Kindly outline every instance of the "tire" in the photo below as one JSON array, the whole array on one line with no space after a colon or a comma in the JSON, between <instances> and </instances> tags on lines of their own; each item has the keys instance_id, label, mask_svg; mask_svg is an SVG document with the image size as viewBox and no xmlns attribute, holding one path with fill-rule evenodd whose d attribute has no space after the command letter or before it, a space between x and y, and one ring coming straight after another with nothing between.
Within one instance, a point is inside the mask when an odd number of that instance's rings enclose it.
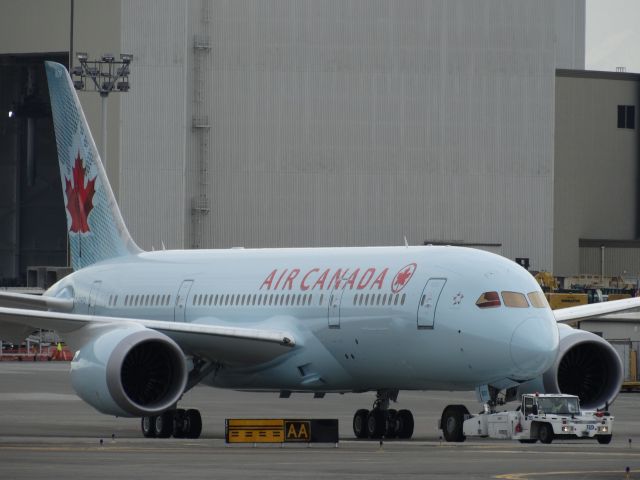
<instances>
[{"instance_id":1,"label":"tire","mask_svg":"<svg viewBox=\"0 0 640 480\"><path fill-rule=\"evenodd\" d=\"M153 416L141 417L141 428L144 438L155 438L156 435L155 430L155 417Z\"/></svg>"},{"instance_id":2,"label":"tire","mask_svg":"<svg viewBox=\"0 0 640 480\"><path fill-rule=\"evenodd\" d=\"M156 438L166 438L170 437L173 432L173 410L168 410L159 415L155 417L154 428Z\"/></svg>"},{"instance_id":3,"label":"tire","mask_svg":"<svg viewBox=\"0 0 640 480\"><path fill-rule=\"evenodd\" d=\"M398 438L405 439L411 439L414 429L414 419L411 411L405 409L401 409L398 413L396 417L397 433Z\"/></svg>"},{"instance_id":4,"label":"tire","mask_svg":"<svg viewBox=\"0 0 640 480\"><path fill-rule=\"evenodd\" d=\"M466 438L463 433L463 428L464 416L470 412L462 405L449 405L444 410L441 419L441 426L445 440L448 442L463 442Z\"/></svg>"},{"instance_id":5,"label":"tire","mask_svg":"<svg viewBox=\"0 0 640 480\"><path fill-rule=\"evenodd\" d=\"M368 409L358 409L354 415L353 420L353 428L354 434L356 438L363 439L368 437L366 426L369 413Z\"/></svg>"},{"instance_id":6,"label":"tire","mask_svg":"<svg viewBox=\"0 0 640 480\"><path fill-rule=\"evenodd\" d=\"M553 430L550 424L546 423L539 424L538 437L539 441L544 444L548 444L552 443L554 436Z\"/></svg>"},{"instance_id":7,"label":"tire","mask_svg":"<svg viewBox=\"0 0 640 480\"><path fill-rule=\"evenodd\" d=\"M386 426L384 435L386 439L392 439L397 437L398 435L400 425L397 419L398 412L394 409L388 409L386 417Z\"/></svg>"},{"instance_id":8,"label":"tire","mask_svg":"<svg viewBox=\"0 0 640 480\"><path fill-rule=\"evenodd\" d=\"M195 409L190 409L185 412L186 425L185 438L195 439L200 437L202 430L202 419L199 410Z\"/></svg>"},{"instance_id":9,"label":"tire","mask_svg":"<svg viewBox=\"0 0 640 480\"><path fill-rule=\"evenodd\" d=\"M186 420L186 413L184 409L175 409L173 417L173 427L172 432L174 438L184 438L187 432L187 428L188 426Z\"/></svg>"},{"instance_id":10,"label":"tire","mask_svg":"<svg viewBox=\"0 0 640 480\"><path fill-rule=\"evenodd\" d=\"M386 412L376 408L370 411L368 416L366 426L367 434L369 438L376 439L380 438L384 435L386 428Z\"/></svg>"},{"instance_id":11,"label":"tire","mask_svg":"<svg viewBox=\"0 0 640 480\"><path fill-rule=\"evenodd\" d=\"M596 437L599 444L608 444L610 443L612 439L612 435L599 435Z\"/></svg>"}]
</instances>

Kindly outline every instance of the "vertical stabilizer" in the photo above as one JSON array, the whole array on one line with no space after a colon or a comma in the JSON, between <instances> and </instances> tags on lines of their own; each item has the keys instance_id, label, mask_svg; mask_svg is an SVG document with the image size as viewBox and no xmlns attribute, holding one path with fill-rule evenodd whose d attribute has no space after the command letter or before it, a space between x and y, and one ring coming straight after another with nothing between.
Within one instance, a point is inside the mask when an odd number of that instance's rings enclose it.
<instances>
[{"instance_id":1,"label":"vertical stabilizer","mask_svg":"<svg viewBox=\"0 0 640 480\"><path fill-rule=\"evenodd\" d=\"M135 254L141 251L132 239L123 220L108 180L76 93L66 68L60 64L52 62L45 62L52 108L63 193L65 204L72 263L74 271L103 260Z\"/></svg>"}]
</instances>

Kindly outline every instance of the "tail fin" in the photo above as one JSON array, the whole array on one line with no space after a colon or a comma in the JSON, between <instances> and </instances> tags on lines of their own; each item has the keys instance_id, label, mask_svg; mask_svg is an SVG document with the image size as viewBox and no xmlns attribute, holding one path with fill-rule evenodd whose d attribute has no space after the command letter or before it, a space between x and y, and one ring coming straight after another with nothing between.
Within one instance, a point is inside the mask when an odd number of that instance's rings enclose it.
<instances>
[{"instance_id":1,"label":"tail fin","mask_svg":"<svg viewBox=\"0 0 640 480\"><path fill-rule=\"evenodd\" d=\"M48 80L56 138L63 193L65 200L72 266L76 270L106 259L135 254L141 251L132 239L124 223L76 93L66 69L63 65L52 62L45 62L46 72Z\"/></svg>"}]
</instances>

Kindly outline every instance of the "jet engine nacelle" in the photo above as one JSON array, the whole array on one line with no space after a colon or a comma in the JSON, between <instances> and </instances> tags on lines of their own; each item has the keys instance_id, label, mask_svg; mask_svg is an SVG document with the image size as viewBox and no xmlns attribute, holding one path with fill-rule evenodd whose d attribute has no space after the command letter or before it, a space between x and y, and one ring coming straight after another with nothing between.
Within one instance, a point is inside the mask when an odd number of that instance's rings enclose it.
<instances>
[{"instance_id":1,"label":"jet engine nacelle","mask_svg":"<svg viewBox=\"0 0 640 480\"><path fill-rule=\"evenodd\" d=\"M187 369L185 357L179 346L171 339L162 333L137 325L128 325L124 327L115 327L94 338L77 351L71 364L71 382L78 395L84 400L102 413L127 417L136 417L156 415L174 406L182 394L187 382Z\"/></svg>"},{"instance_id":2,"label":"jet engine nacelle","mask_svg":"<svg viewBox=\"0 0 640 480\"><path fill-rule=\"evenodd\" d=\"M587 410L592 409L604 408L615 400L620 390L623 380L623 367L619 356L614 348L604 339L590 332L574 329L566 325L559 324L559 342L558 355L554 364L541 377L525 383L519 387L518 394L539 392L544 393L558 393L571 394L579 396L582 408Z\"/></svg>"}]
</instances>

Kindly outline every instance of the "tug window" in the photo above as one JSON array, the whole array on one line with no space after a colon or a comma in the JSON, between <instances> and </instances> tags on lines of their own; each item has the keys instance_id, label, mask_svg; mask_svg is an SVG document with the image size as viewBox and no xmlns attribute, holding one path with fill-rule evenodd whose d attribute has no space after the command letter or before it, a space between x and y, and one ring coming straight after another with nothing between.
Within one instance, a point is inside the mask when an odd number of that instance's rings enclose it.
<instances>
[{"instance_id":1,"label":"tug window","mask_svg":"<svg viewBox=\"0 0 640 480\"><path fill-rule=\"evenodd\" d=\"M544 308L548 307L548 304L546 298L542 292L529 292L528 295L529 300L532 306L536 308Z\"/></svg>"},{"instance_id":2,"label":"tug window","mask_svg":"<svg viewBox=\"0 0 640 480\"><path fill-rule=\"evenodd\" d=\"M494 291L490 292L486 292L481 295L476 302L476 304L479 308L496 307L500 307L501 303L498 293Z\"/></svg>"},{"instance_id":3,"label":"tug window","mask_svg":"<svg viewBox=\"0 0 640 480\"><path fill-rule=\"evenodd\" d=\"M515 308L527 308L530 307L524 294L517 292L502 291L502 296L505 306Z\"/></svg>"}]
</instances>

